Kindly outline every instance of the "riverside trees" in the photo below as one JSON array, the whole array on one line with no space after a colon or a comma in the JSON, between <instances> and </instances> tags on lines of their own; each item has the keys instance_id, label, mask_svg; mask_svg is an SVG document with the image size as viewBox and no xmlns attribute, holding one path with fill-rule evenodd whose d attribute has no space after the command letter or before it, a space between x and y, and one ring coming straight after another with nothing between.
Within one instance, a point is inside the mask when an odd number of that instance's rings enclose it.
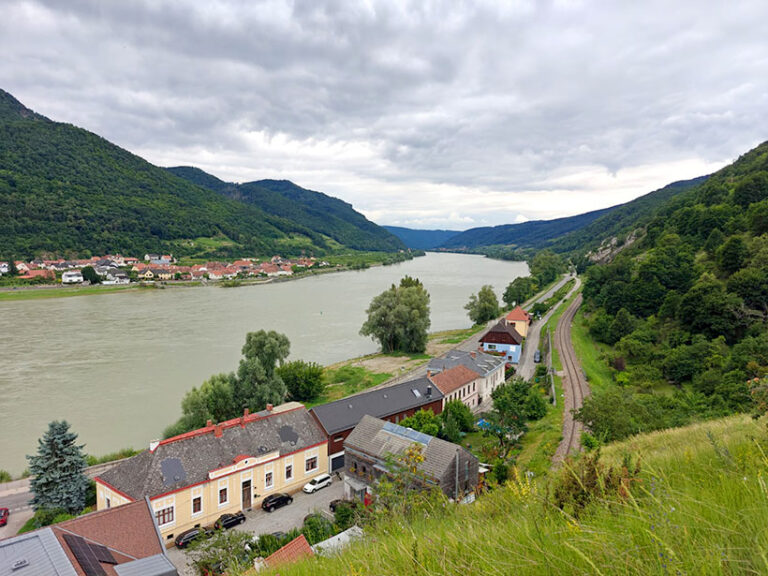
<instances>
[{"instance_id":1,"label":"riverside trees","mask_svg":"<svg viewBox=\"0 0 768 576\"><path fill-rule=\"evenodd\" d=\"M431 324L429 302L429 295L419 280L406 275L397 286L393 284L390 289L373 298L367 312L368 316L360 331L361 335L370 337L380 343L383 352L423 353L426 348L428 330Z\"/></svg>"},{"instance_id":2,"label":"riverside trees","mask_svg":"<svg viewBox=\"0 0 768 576\"><path fill-rule=\"evenodd\" d=\"M497 297L491 285L484 285L480 290L477 295L471 294L469 302L464 306L474 324L484 324L498 317L501 313Z\"/></svg>"}]
</instances>

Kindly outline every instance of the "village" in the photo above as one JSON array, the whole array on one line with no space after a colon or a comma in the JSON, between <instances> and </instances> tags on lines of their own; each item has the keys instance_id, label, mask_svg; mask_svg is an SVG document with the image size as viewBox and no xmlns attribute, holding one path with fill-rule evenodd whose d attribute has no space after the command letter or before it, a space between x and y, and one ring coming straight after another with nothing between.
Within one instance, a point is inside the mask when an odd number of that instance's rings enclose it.
<instances>
[{"instance_id":1,"label":"village","mask_svg":"<svg viewBox=\"0 0 768 576\"><path fill-rule=\"evenodd\" d=\"M89 283L100 283L106 285L122 285L134 282L207 281L232 280L250 278L270 278L290 276L297 272L315 268L327 268L331 266L328 262L311 257L288 259L276 255L265 261L254 258L244 258L229 262L212 261L200 264L179 265L173 255L147 254L142 259L117 255L106 255L74 260L57 259L53 260L35 259L29 262L14 261L13 266L8 262L0 262L0 276L13 276L18 279L43 284L81 285ZM92 269L94 274L89 277L83 275L86 268Z\"/></svg>"},{"instance_id":2,"label":"village","mask_svg":"<svg viewBox=\"0 0 768 576\"><path fill-rule=\"evenodd\" d=\"M355 522L339 527L336 509L364 510L375 500L379 480L391 476L391 457L404 458L416 450L420 482L438 488L452 503L470 504L483 493L488 466L464 446L400 425L423 410L439 415L457 401L476 417L491 408L493 393L521 361L522 346L534 319L519 305L496 322L407 376L341 399L308 408L295 400L278 405L266 404L266 409L221 422L208 421L204 427L150 443L147 449L130 458L101 466L93 474L96 486L95 512L0 541L0 553L17 558L21 568L34 563L36 574L67 575L168 576L198 573L219 574L215 566L204 572L192 567L184 550L191 542L210 538L216 529L233 528L254 535L272 535L280 546L269 555L256 558L252 571L279 566L310 555L328 555L365 535ZM326 540L310 543L304 533L308 521L336 527ZM299 264L272 259L266 270ZM150 262L145 271L162 264ZM249 260L236 263L241 270ZM128 261L124 265L145 266Z\"/></svg>"}]
</instances>

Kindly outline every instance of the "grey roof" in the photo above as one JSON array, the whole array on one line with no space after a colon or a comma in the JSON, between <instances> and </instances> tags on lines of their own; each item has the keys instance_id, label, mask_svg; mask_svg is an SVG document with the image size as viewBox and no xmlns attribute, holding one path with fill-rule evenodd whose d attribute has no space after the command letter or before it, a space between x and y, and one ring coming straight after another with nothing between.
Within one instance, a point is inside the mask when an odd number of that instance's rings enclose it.
<instances>
[{"instance_id":1,"label":"grey roof","mask_svg":"<svg viewBox=\"0 0 768 576\"><path fill-rule=\"evenodd\" d=\"M479 374L485 377L505 364L505 358L491 355L480 352L468 352L455 349L450 351L441 357L433 359L429 362L427 368L433 372L440 372L462 365Z\"/></svg>"},{"instance_id":2,"label":"grey roof","mask_svg":"<svg viewBox=\"0 0 768 576\"><path fill-rule=\"evenodd\" d=\"M299 404L299 408L278 412L279 406L271 414L264 411L250 416L243 427L238 418L222 424L223 428L221 437L216 438L213 427L199 434L162 443L152 452L144 451L101 474L99 478L111 486L133 498L153 497L207 480L209 471L233 464L236 456L259 456L278 450L281 456L327 441L325 434L304 407Z\"/></svg>"},{"instance_id":3,"label":"grey roof","mask_svg":"<svg viewBox=\"0 0 768 576\"><path fill-rule=\"evenodd\" d=\"M443 398L442 392L425 377L418 379L366 392L312 408L312 412L329 435L352 428L358 424L363 416L368 415L378 417L385 417L430 403ZM428 386L432 396L428 396Z\"/></svg>"},{"instance_id":4,"label":"grey roof","mask_svg":"<svg viewBox=\"0 0 768 576\"><path fill-rule=\"evenodd\" d=\"M176 568L166 556L162 554L152 556L115 566L115 571L118 576L179 576Z\"/></svg>"},{"instance_id":5,"label":"grey roof","mask_svg":"<svg viewBox=\"0 0 768 576\"><path fill-rule=\"evenodd\" d=\"M50 527L0 541L0 576L77 576L77 573L70 562L63 548ZM27 562L14 571L13 566L17 563L22 563Z\"/></svg>"},{"instance_id":6,"label":"grey roof","mask_svg":"<svg viewBox=\"0 0 768 576\"><path fill-rule=\"evenodd\" d=\"M369 416L364 416L344 442L345 451L349 450L365 454L381 461L385 461L388 455L398 455L404 452L414 443L414 439L407 428ZM419 469L430 477L436 479L442 478L449 468L455 465L457 451L465 451L462 447L440 439L426 435L422 435L430 440L426 443L420 442L423 447L424 461L419 465Z\"/></svg>"}]
</instances>

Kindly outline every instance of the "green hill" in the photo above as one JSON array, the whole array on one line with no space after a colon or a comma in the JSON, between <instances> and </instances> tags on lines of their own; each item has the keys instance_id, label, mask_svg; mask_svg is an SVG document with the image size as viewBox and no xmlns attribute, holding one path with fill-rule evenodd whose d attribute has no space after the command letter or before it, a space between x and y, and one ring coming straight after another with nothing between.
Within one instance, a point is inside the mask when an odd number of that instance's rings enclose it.
<instances>
[{"instance_id":1,"label":"green hill","mask_svg":"<svg viewBox=\"0 0 768 576\"><path fill-rule=\"evenodd\" d=\"M304 189L289 181L264 180L240 184L227 183L199 169L191 167L174 167L166 169L178 176L217 192L227 197L259 208L274 216L295 220L347 247L358 250L379 250L392 251L406 248L402 242L383 228L369 221L361 214L355 211L351 205L341 200L322 193Z\"/></svg>"},{"instance_id":2,"label":"green hill","mask_svg":"<svg viewBox=\"0 0 768 576\"><path fill-rule=\"evenodd\" d=\"M456 575L625 574L630 575L673 574L761 574L768 570L765 552L768 542L765 520L768 515L765 481L765 451L768 444L765 423L742 416L639 437L607 448L603 456L604 465L614 464L620 488L601 490L598 483L606 480L606 470L594 477L578 475L582 467L569 468L551 478L511 481L469 505L424 507L407 520L397 518L366 528L365 539L328 558L313 558L278 568L282 576L319 574L394 575ZM559 507L554 492L566 485L577 487L579 483L588 488L586 508L576 512L572 506ZM620 469L625 454L641 464L639 474Z\"/></svg>"},{"instance_id":3,"label":"green hill","mask_svg":"<svg viewBox=\"0 0 768 576\"><path fill-rule=\"evenodd\" d=\"M177 255L227 256L313 253L322 254L347 248L346 244L313 227L314 221L302 221L304 207L298 206L294 218L287 204L281 214L272 213L257 206L226 197L203 186L196 185L148 162L92 133L68 124L54 122L26 108L11 95L0 90L0 247L5 257L28 258L43 254L69 256L119 252L138 256L147 252L170 251ZM354 244L372 250L392 250L402 247L398 240L375 226L369 230L360 229ZM329 219L338 218L337 214L328 214Z\"/></svg>"}]
</instances>

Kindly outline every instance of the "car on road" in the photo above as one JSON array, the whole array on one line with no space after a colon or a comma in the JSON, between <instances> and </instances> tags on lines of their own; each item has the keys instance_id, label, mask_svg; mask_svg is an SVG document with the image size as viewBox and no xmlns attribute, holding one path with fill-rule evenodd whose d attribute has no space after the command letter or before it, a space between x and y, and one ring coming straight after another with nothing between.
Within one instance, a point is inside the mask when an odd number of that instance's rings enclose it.
<instances>
[{"instance_id":1,"label":"car on road","mask_svg":"<svg viewBox=\"0 0 768 576\"><path fill-rule=\"evenodd\" d=\"M322 474L314 478L303 487L303 492L310 494L325 487L330 486L332 482L332 477L328 474Z\"/></svg>"},{"instance_id":2,"label":"car on road","mask_svg":"<svg viewBox=\"0 0 768 576\"><path fill-rule=\"evenodd\" d=\"M175 543L178 548L182 549L189 545L194 540L202 535L203 537L207 537L211 535L211 531L209 529L202 527L195 527L179 534L175 539Z\"/></svg>"},{"instance_id":3,"label":"car on road","mask_svg":"<svg viewBox=\"0 0 768 576\"><path fill-rule=\"evenodd\" d=\"M263 500L261 506L263 510L270 512L274 511L276 509L289 504L293 502L293 498L287 494L283 493L277 493L268 496Z\"/></svg>"},{"instance_id":4,"label":"car on road","mask_svg":"<svg viewBox=\"0 0 768 576\"><path fill-rule=\"evenodd\" d=\"M534 354L534 358L533 358L535 363L540 363L541 361L541 352L540 350L536 350Z\"/></svg>"},{"instance_id":5,"label":"car on road","mask_svg":"<svg viewBox=\"0 0 768 576\"><path fill-rule=\"evenodd\" d=\"M0 508L0 526L4 526L7 525L9 517L9 509L7 508Z\"/></svg>"},{"instance_id":6,"label":"car on road","mask_svg":"<svg viewBox=\"0 0 768 576\"><path fill-rule=\"evenodd\" d=\"M245 522L246 518L242 511L239 511L231 515L230 513L224 514L219 517L214 524L214 529L228 529Z\"/></svg>"}]
</instances>

